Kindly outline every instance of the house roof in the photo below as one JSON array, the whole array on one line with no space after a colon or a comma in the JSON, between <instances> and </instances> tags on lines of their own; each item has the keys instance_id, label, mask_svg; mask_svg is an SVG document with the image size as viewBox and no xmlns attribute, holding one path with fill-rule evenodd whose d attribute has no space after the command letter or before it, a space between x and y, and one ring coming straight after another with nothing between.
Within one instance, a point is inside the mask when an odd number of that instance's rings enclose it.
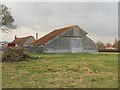
<instances>
[{"instance_id":1,"label":"house roof","mask_svg":"<svg viewBox=\"0 0 120 90\"><path fill-rule=\"evenodd\" d=\"M26 36L28 37L17 38L15 39L10 43L14 43L19 45L23 45L26 41L27 40L32 37L33 38L35 37L31 36Z\"/></svg>"},{"instance_id":2,"label":"house roof","mask_svg":"<svg viewBox=\"0 0 120 90\"><path fill-rule=\"evenodd\" d=\"M77 25L73 25L73 26L64 27L64 28L57 29L53 31L39 39L31 43L30 45L44 45L58 36L66 32L67 31L71 30L72 29L77 26L78 27Z\"/></svg>"}]
</instances>

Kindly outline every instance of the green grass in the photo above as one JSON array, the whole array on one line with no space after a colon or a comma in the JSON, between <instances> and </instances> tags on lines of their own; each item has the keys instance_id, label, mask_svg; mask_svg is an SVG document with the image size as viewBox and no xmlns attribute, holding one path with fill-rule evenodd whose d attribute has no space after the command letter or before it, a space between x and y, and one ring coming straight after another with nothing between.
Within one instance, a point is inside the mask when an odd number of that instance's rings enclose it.
<instances>
[{"instance_id":1,"label":"green grass","mask_svg":"<svg viewBox=\"0 0 120 90\"><path fill-rule=\"evenodd\" d=\"M116 53L107 53L89 54L85 53L69 54L38 54L32 53L33 58L30 60L29 61L15 62L9 63L11 62L3 63L2 66L2 84L3 88L11 87L12 88L57 88L117 88L118 86L118 54Z\"/></svg>"}]
</instances>

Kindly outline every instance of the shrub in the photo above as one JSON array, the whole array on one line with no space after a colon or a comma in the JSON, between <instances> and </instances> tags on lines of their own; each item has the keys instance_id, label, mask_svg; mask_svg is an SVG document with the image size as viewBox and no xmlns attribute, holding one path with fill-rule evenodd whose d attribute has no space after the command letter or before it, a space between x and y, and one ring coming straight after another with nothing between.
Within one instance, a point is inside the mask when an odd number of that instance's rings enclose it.
<instances>
[{"instance_id":1,"label":"shrub","mask_svg":"<svg viewBox=\"0 0 120 90\"><path fill-rule=\"evenodd\" d=\"M13 61L23 61L28 60L29 57L30 59L30 56L26 51L24 48L20 47L7 47L3 53L2 56L2 62Z\"/></svg>"}]
</instances>

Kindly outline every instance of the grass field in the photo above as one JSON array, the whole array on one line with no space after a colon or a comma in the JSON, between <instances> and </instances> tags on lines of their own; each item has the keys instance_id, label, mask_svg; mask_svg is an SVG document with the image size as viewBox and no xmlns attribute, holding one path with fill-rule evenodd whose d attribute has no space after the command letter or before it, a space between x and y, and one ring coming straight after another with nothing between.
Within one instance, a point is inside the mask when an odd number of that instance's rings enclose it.
<instances>
[{"instance_id":1,"label":"grass field","mask_svg":"<svg viewBox=\"0 0 120 90\"><path fill-rule=\"evenodd\" d=\"M75 54L31 54L35 57L34 58L28 61L16 62L11 62L13 63L7 62L2 64L2 87L5 88L9 87L14 88L59 88L117 88L118 86L118 54L116 53L104 53L92 54L82 53L79 53Z\"/></svg>"}]
</instances>

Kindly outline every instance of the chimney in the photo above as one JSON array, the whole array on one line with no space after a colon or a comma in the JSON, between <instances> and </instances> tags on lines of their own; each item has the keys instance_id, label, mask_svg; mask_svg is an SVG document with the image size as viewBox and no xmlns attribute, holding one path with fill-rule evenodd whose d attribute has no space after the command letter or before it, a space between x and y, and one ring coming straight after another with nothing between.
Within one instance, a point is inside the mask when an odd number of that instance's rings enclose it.
<instances>
[{"instance_id":1,"label":"chimney","mask_svg":"<svg viewBox=\"0 0 120 90\"><path fill-rule=\"evenodd\" d=\"M36 33L36 41L38 38L38 33Z\"/></svg>"},{"instance_id":2,"label":"chimney","mask_svg":"<svg viewBox=\"0 0 120 90\"><path fill-rule=\"evenodd\" d=\"M16 34L15 36L15 40L17 38Z\"/></svg>"}]
</instances>

